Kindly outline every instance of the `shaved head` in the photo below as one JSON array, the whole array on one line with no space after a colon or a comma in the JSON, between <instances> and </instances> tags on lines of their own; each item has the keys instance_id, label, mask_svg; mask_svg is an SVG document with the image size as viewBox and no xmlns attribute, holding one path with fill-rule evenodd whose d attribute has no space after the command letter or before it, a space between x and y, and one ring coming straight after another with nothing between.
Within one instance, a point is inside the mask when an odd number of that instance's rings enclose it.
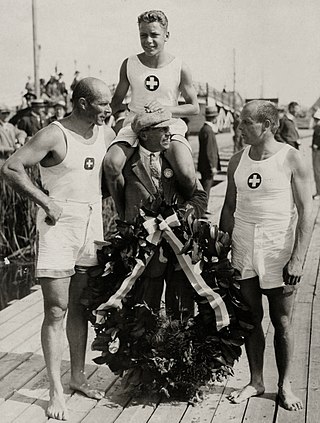
<instances>
[{"instance_id":1,"label":"shaved head","mask_svg":"<svg viewBox=\"0 0 320 423\"><path fill-rule=\"evenodd\" d=\"M273 103L269 101L263 100L254 100L247 103L244 107L243 111L249 113L252 119L253 119L257 122L264 123L267 119L270 123L270 128L272 133L274 134L279 126L278 113L277 107Z\"/></svg>"},{"instance_id":2,"label":"shaved head","mask_svg":"<svg viewBox=\"0 0 320 423\"><path fill-rule=\"evenodd\" d=\"M74 107L77 107L78 102L80 98L84 98L90 103L97 99L106 95L111 99L111 94L107 84L103 81L97 78L90 77L86 77L79 81L74 90L72 96L72 100Z\"/></svg>"}]
</instances>

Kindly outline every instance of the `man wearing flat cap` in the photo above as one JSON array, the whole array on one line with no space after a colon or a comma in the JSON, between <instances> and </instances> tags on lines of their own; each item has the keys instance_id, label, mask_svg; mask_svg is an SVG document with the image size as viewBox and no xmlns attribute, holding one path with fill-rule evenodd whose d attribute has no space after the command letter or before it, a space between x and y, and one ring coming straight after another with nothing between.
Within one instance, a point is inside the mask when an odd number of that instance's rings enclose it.
<instances>
[{"instance_id":1,"label":"man wearing flat cap","mask_svg":"<svg viewBox=\"0 0 320 423\"><path fill-rule=\"evenodd\" d=\"M199 133L199 145L198 170L201 175L201 183L209 198L210 190L214 183L214 177L218 170L220 170L220 163L217 143L215 134L216 132L216 128L215 124L217 119L218 112L215 106L207 106L205 112L205 121Z\"/></svg>"},{"instance_id":2,"label":"man wearing flat cap","mask_svg":"<svg viewBox=\"0 0 320 423\"><path fill-rule=\"evenodd\" d=\"M175 121L169 111L164 112L144 113L136 115L131 125L133 130L137 135L139 142L132 156L127 162L123 170L123 174L125 182L125 204L124 217L127 222L132 222L139 213L141 207L152 208L153 212L157 212L156 207L160 205L163 199L169 206L174 203L183 208L193 208L196 217L202 216L207 206L207 197L199 182L191 198L186 201L182 194L182 190L177 180L175 173L166 158L166 152L170 146L171 136L169 128ZM176 271L176 265L175 256L168 245L161 243L143 274L143 281L140 285L141 301L145 301L152 309L159 309L164 283L166 279L166 309L176 318L180 318L183 310L185 310L186 316L191 314L193 310L192 289L182 270Z\"/></svg>"}]
</instances>

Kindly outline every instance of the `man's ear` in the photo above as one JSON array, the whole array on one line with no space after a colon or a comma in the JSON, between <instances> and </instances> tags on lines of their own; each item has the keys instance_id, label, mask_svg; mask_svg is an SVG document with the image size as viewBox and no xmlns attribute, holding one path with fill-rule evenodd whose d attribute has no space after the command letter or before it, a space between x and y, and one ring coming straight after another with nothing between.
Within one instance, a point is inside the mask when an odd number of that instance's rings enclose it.
<instances>
[{"instance_id":1,"label":"man's ear","mask_svg":"<svg viewBox=\"0 0 320 423\"><path fill-rule=\"evenodd\" d=\"M271 121L268 119L267 118L264 122L263 127L264 125L264 129L266 129L266 130L271 128Z\"/></svg>"},{"instance_id":2,"label":"man's ear","mask_svg":"<svg viewBox=\"0 0 320 423\"><path fill-rule=\"evenodd\" d=\"M143 145L147 140L147 136L146 132L142 130L143 131L140 131L139 136L140 142L141 140Z\"/></svg>"},{"instance_id":3,"label":"man's ear","mask_svg":"<svg viewBox=\"0 0 320 423\"><path fill-rule=\"evenodd\" d=\"M87 100L85 98L81 97L80 97L78 101L79 105L81 109L86 110L87 106Z\"/></svg>"},{"instance_id":4,"label":"man's ear","mask_svg":"<svg viewBox=\"0 0 320 423\"><path fill-rule=\"evenodd\" d=\"M168 41L170 37L170 33L168 30L165 37L165 41Z\"/></svg>"}]
</instances>

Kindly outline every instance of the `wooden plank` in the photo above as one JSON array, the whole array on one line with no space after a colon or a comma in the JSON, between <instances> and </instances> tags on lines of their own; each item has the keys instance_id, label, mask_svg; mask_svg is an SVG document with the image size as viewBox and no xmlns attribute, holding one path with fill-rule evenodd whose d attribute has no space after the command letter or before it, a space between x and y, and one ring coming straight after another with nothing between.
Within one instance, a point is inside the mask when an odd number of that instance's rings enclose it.
<instances>
[{"instance_id":1,"label":"wooden plank","mask_svg":"<svg viewBox=\"0 0 320 423\"><path fill-rule=\"evenodd\" d=\"M38 290L34 292L15 303L0 311L0 325L11 319L14 315L21 313L22 311L34 306L34 304L40 301L42 301L42 294L41 290Z\"/></svg>"},{"instance_id":2,"label":"wooden plank","mask_svg":"<svg viewBox=\"0 0 320 423\"><path fill-rule=\"evenodd\" d=\"M294 321L295 331L295 351L293 361L293 373L291 376L292 388L295 394L302 400L304 405L306 404L308 373L309 352L311 323L311 303L299 303L299 307L295 311ZM286 423L290 420L290 423L301 423L301 421L305 421L305 409L295 412L291 412L279 407L278 409L276 421L278 423Z\"/></svg>"},{"instance_id":3,"label":"wooden plank","mask_svg":"<svg viewBox=\"0 0 320 423\"><path fill-rule=\"evenodd\" d=\"M29 322L27 326L23 326L18 329L8 336L1 341L1 350L4 352L13 352L15 348L16 348L35 334L39 333L42 321L39 317L35 317Z\"/></svg>"},{"instance_id":4,"label":"wooden plank","mask_svg":"<svg viewBox=\"0 0 320 423\"><path fill-rule=\"evenodd\" d=\"M40 423L51 422L55 422L55 419L48 419L46 416L46 410L49 397L48 381L46 377L46 371L45 374L41 381L36 381L36 377L34 380L34 384L31 383L29 389L22 389L17 393L26 397L30 396L27 406L25 408L14 421L16 423L35 422ZM62 363L62 380L66 402L68 403L73 396L74 391L69 388L70 372L70 362L64 360ZM81 399L78 402L79 411L84 415L94 406L97 401L77 394ZM86 366L86 373L90 382L94 382L91 378L96 372L96 366ZM91 405L86 411L83 403L90 401ZM34 390L36 388L37 395L30 395ZM76 412L73 418L76 418L77 414Z\"/></svg>"},{"instance_id":5,"label":"wooden plank","mask_svg":"<svg viewBox=\"0 0 320 423\"><path fill-rule=\"evenodd\" d=\"M224 392L225 388L224 384L216 384L205 396L204 400L200 403L194 406L189 406L186 411L180 423L194 423L192 422L210 423L214 415L216 409L218 405L221 400L222 395Z\"/></svg>"},{"instance_id":6,"label":"wooden plank","mask_svg":"<svg viewBox=\"0 0 320 423\"><path fill-rule=\"evenodd\" d=\"M189 405L185 402L175 401L171 401L166 399L162 400L148 421L148 423L180 423L181 420L185 412Z\"/></svg>"},{"instance_id":7,"label":"wooden plank","mask_svg":"<svg viewBox=\"0 0 320 423\"><path fill-rule=\"evenodd\" d=\"M36 355L32 355L31 357L16 368L0 381L0 403L5 400L11 397L15 391L21 388L42 370L44 369L45 365L43 357Z\"/></svg>"},{"instance_id":8,"label":"wooden plank","mask_svg":"<svg viewBox=\"0 0 320 423\"><path fill-rule=\"evenodd\" d=\"M108 423L113 423L130 401L132 397L128 394L124 393L119 378L112 386L110 390L106 394L105 398L101 399L97 404L95 408L81 421L84 423L95 423L99 422Z\"/></svg>"},{"instance_id":9,"label":"wooden plank","mask_svg":"<svg viewBox=\"0 0 320 423\"><path fill-rule=\"evenodd\" d=\"M319 317L320 311L320 269L318 265L317 272L317 276L312 314L312 323L310 349L310 357L308 381L308 391L306 409L306 420L310 423L318 423L320 418L319 403L320 405L320 321Z\"/></svg>"},{"instance_id":10,"label":"wooden plank","mask_svg":"<svg viewBox=\"0 0 320 423\"><path fill-rule=\"evenodd\" d=\"M149 421L150 418L154 412L160 400L160 397L152 399L146 398L133 398L123 410L117 419L116 417L115 423L140 423Z\"/></svg>"},{"instance_id":11,"label":"wooden plank","mask_svg":"<svg viewBox=\"0 0 320 423\"><path fill-rule=\"evenodd\" d=\"M39 399L44 398L48 392L48 379L46 369L44 369L40 372L20 389L14 392L14 394L6 401L1 404L0 407L1 423L9 423L20 416L33 404ZM68 371L70 366L69 363L64 361L62 364L62 374ZM33 419L29 419L26 414L23 418L23 422L29 422L38 421ZM42 400L42 410L45 410L45 404Z\"/></svg>"},{"instance_id":12,"label":"wooden plank","mask_svg":"<svg viewBox=\"0 0 320 423\"><path fill-rule=\"evenodd\" d=\"M244 416L245 421L252 422L273 422L276 409L276 399L278 375L275 359L273 341L274 333L274 329L270 321L269 324L266 336L266 345L264 357L264 374L265 392L262 396L250 398Z\"/></svg>"},{"instance_id":13,"label":"wooden plank","mask_svg":"<svg viewBox=\"0 0 320 423\"><path fill-rule=\"evenodd\" d=\"M229 378L226 385L220 400L217 406L212 419L212 423L228 423L231 421L234 423L242 423L244 413L247 406L247 402L243 402L239 404L233 404L228 400L228 396L234 391L240 389L248 383L248 378L249 372L247 358L243 347L243 354L239 362L235 364L234 369L235 375Z\"/></svg>"},{"instance_id":14,"label":"wooden plank","mask_svg":"<svg viewBox=\"0 0 320 423\"><path fill-rule=\"evenodd\" d=\"M31 357L32 353L32 352L28 353L20 354L14 353L10 353L5 355L0 361L0 380L2 379L25 361L29 359Z\"/></svg>"},{"instance_id":15,"label":"wooden plank","mask_svg":"<svg viewBox=\"0 0 320 423\"><path fill-rule=\"evenodd\" d=\"M75 393L69 389L69 393L66 399L66 402L70 417L67 422L74 423L81 422L101 401L94 400L87 397L79 393ZM91 366L86 366L86 371L90 384L96 389L103 391L107 394L117 379L119 377L115 376L106 366L89 365ZM57 421L54 419L49 419L48 422L52 423ZM89 367L90 369L90 374L89 371Z\"/></svg>"},{"instance_id":16,"label":"wooden plank","mask_svg":"<svg viewBox=\"0 0 320 423\"><path fill-rule=\"evenodd\" d=\"M42 320L43 310L43 306L41 302L37 302L33 307L23 311L11 317L11 319L1 325L1 330L0 339L1 345L3 339L17 330L22 326L26 327L31 320L35 318Z\"/></svg>"}]
</instances>

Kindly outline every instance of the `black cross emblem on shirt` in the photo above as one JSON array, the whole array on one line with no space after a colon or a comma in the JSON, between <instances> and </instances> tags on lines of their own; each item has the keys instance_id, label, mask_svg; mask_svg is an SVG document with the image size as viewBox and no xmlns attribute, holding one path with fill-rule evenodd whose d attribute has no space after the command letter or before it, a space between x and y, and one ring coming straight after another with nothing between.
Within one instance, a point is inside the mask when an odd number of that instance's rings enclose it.
<instances>
[{"instance_id":1,"label":"black cross emblem on shirt","mask_svg":"<svg viewBox=\"0 0 320 423\"><path fill-rule=\"evenodd\" d=\"M257 173L252 173L249 177L247 182L249 187L252 189L255 189L259 187L262 181L262 177Z\"/></svg>"},{"instance_id":2,"label":"black cross emblem on shirt","mask_svg":"<svg viewBox=\"0 0 320 423\"><path fill-rule=\"evenodd\" d=\"M145 80L145 86L149 91L153 91L157 90L160 84L159 79L154 75L149 75Z\"/></svg>"}]
</instances>

